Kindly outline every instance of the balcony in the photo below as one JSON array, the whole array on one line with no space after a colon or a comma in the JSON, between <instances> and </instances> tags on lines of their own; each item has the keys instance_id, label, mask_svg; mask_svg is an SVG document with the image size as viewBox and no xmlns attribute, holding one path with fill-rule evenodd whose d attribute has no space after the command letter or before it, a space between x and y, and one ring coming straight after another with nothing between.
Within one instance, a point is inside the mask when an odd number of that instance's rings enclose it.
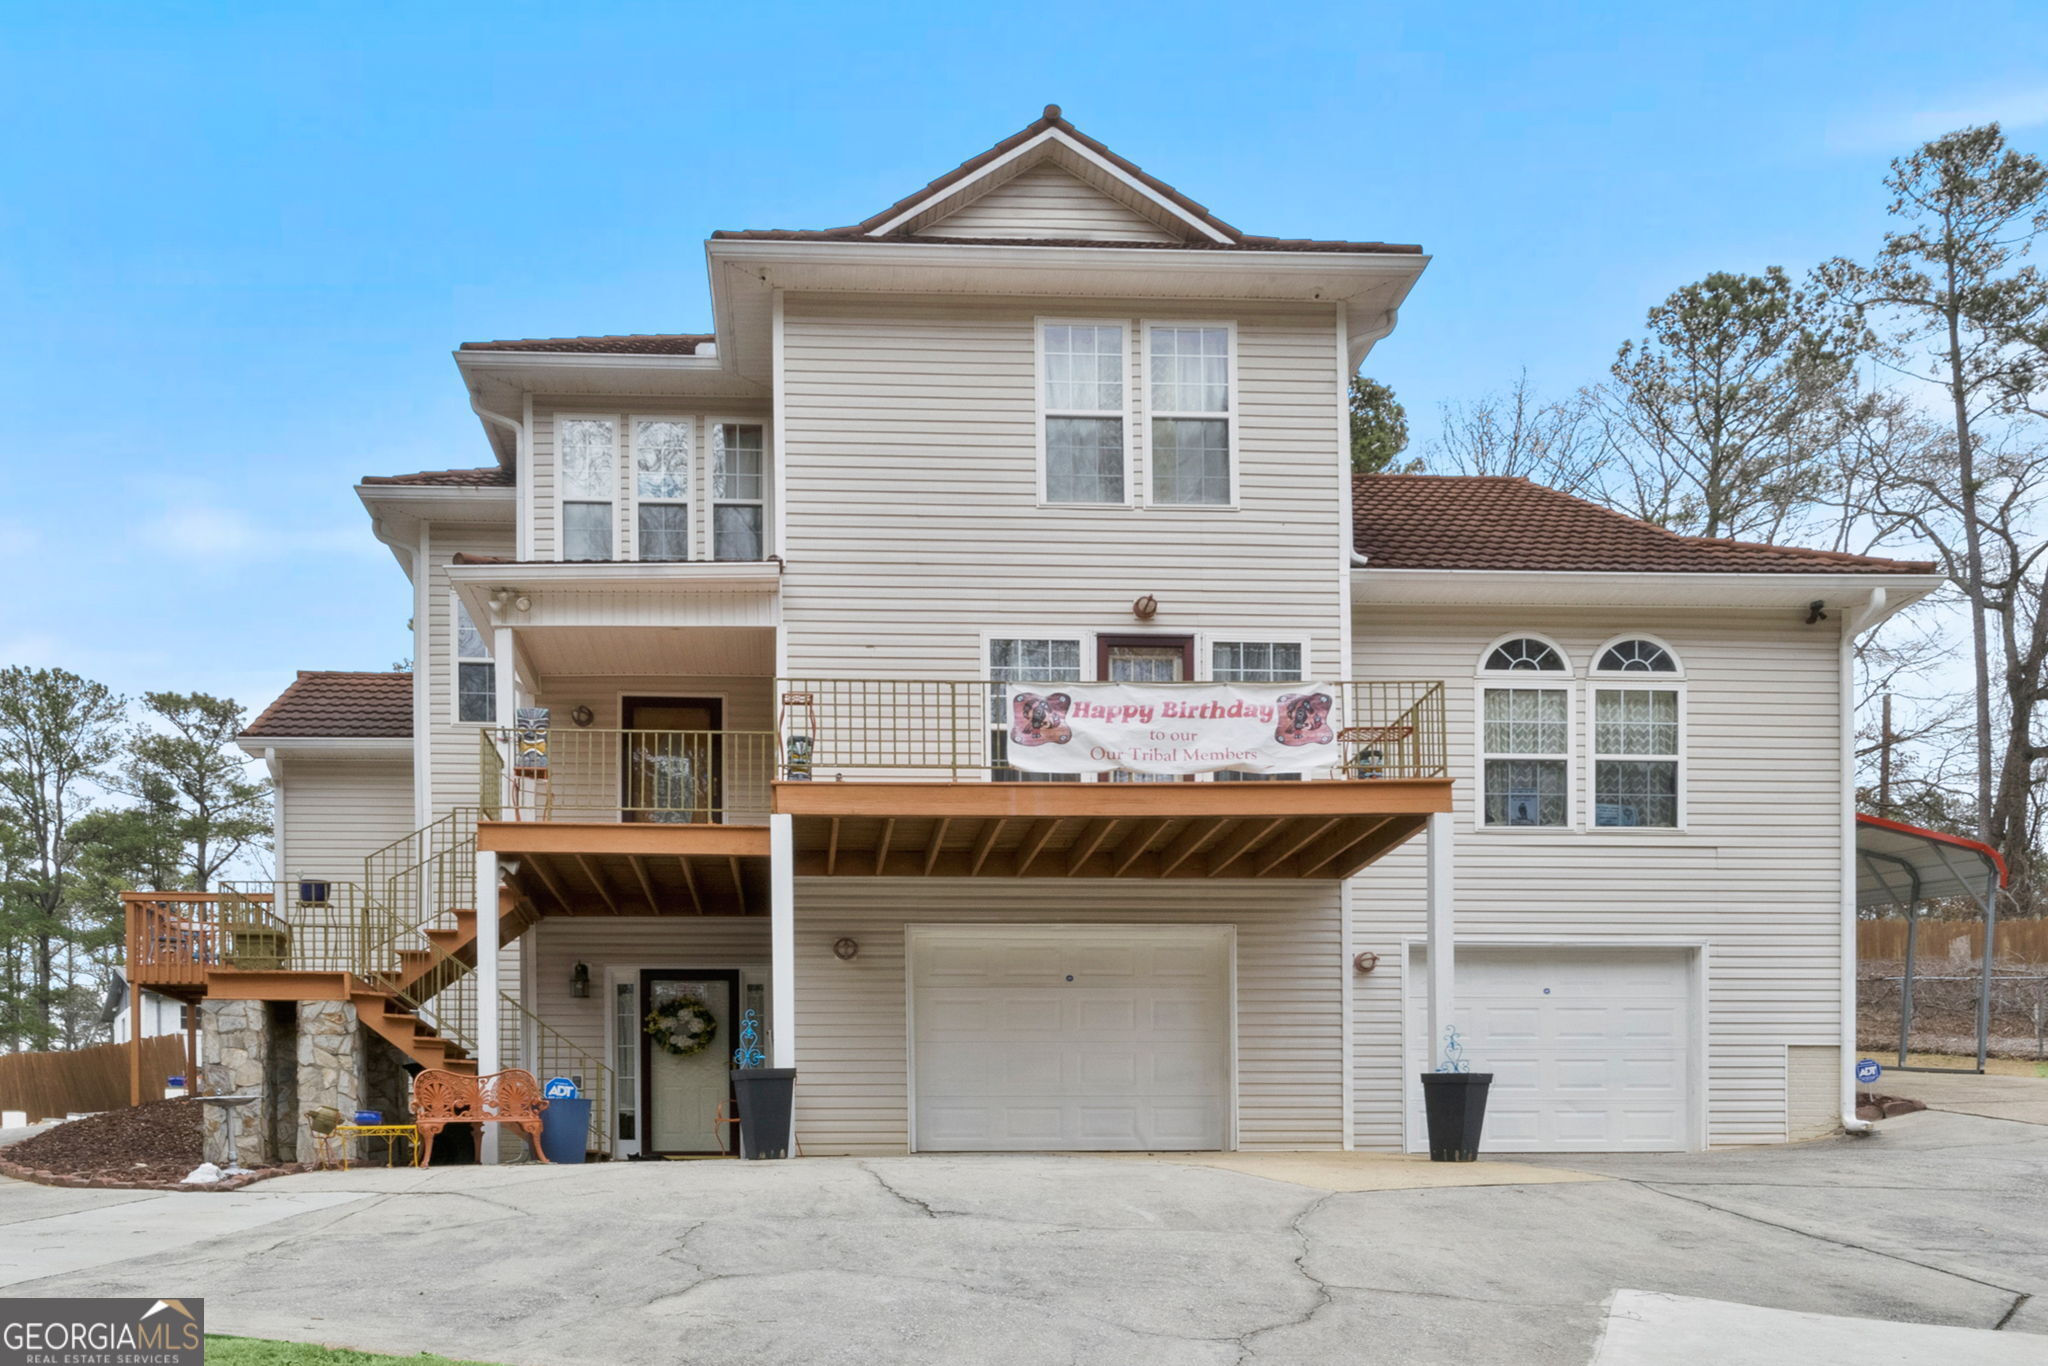
<instances>
[{"instance_id":1,"label":"balcony","mask_svg":"<svg viewBox=\"0 0 2048 1366\"><path fill-rule=\"evenodd\" d=\"M1006 719L1014 689L1049 686L988 680L790 679L780 681L780 726L775 732L552 729L543 739L501 730L482 735L479 848L534 859L535 899L575 913L641 914L676 903L706 914L757 914L766 901L769 815L793 816L796 874L803 876L1254 878L1343 879L1414 836L1431 813L1450 810L1442 685L1430 682L1350 681L1320 687L1330 696L1330 763L1302 774L1060 775L1025 772L1008 755Z\"/></svg>"}]
</instances>

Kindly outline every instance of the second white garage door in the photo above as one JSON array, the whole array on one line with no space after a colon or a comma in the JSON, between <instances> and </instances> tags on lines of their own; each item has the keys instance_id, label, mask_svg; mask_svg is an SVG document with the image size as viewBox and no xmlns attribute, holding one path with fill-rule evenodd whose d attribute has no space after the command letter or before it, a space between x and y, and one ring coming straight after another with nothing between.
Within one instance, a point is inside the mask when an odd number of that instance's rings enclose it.
<instances>
[{"instance_id":1,"label":"second white garage door","mask_svg":"<svg viewBox=\"0 0 2048 1366\"><path fill-rule=\"evenodd\" d=\"M907 943L911 988L915 1147L927 1151L1220 1149L1226 1145L1229 1112L1230 936L1226 927L1176 926L911 926Z\"/></svg>"},{"instance_id":2,"label":"second white garage door","mask_svg":"<svg viewBox=\"0 0 2048 1366\"><path fill-rule=\"evenodd\" d=\"M1596 948L1459 948L1456 957L1456 1023L1473 1070L1493 1072L1480 1150L1498 1152L1680 1151L1692 1146L1692 959L1688 951ZM1411 960L1408 1017L1410 1070L1426 1067L1426 954L1418 949ZM1408 1145L1412 1151L1427 1148L1419 1084L1408 1080Z\"/></svg>"}]
</instances>

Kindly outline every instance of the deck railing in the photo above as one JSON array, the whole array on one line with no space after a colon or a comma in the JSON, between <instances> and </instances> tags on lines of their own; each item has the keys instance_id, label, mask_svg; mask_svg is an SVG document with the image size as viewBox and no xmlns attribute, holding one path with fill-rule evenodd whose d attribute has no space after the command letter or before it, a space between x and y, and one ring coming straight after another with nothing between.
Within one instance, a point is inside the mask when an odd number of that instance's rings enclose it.
<instances>
[{"instance_id":1,"label":"deck railing","mask_svg":"<svg viewBox=\"0 0 2048 1366\"><path fill-rule=\"evenodd\" d=\"M771 784L781 771L776 732L736 730L668 731L642 729L589 729L557 727L547 737L544 756L519 751L512 731L485 729L481 735L481 776L503 820L616 821L703 824L762 819L770 812Z\"/></svg>"},{"instance_id":2,"label":"deck railing","mask_svg":"<svg viewBox=\"0 0 2048 1366\"><path fill-rule=\"evenodd\" d=\"M1055 689L1059 681L946 680L827 678L783 680L781 687L782 746L786 775L818 779L1016 781L1031 777L1007 762L1008 697L1012 688ZM1302 776L1326 779L1441 778L1447 771L1443 686L1436 682L1353 680L1320 685L1331 695L1330 721L1338 742L1338 758L1331 766Z\"/></svg>"},{"instance_id":3,"label":"deck railing","mask_svg":"<svg viewBox=\"0 0 2048 1366\"><path fill-rule=\"evenodd\" d=\"M144 987L167 989L203 986L209 968L228 968L246 971L305 971L365 973L380 916L357 883L302 878L287 882L229 881L216 892L126 892L126 958L131 980Z\"/></svg>"}]
</instances>

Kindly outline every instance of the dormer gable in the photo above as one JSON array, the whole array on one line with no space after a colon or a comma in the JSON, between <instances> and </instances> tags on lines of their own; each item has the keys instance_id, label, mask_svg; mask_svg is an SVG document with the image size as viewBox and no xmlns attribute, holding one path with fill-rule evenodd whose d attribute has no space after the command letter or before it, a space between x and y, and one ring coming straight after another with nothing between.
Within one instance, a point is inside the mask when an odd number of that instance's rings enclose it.
<instances>
[{"instance_id":1,"label":"dormer gable","mask_svg":"<svg viewBox=\"0 0 2048 1366\"><path fill-rule=\"evenodd\" d=\"M921 224L913 220L908 235L952 239L1039 239L1176 243L1186 241L1186 228L1176 231L1090 185L1050 160L1039 162L1000 183L982 188L980 194L953 198L958 207L946 206L921 216L931 220Z\"/></svg>"}]
</instances>

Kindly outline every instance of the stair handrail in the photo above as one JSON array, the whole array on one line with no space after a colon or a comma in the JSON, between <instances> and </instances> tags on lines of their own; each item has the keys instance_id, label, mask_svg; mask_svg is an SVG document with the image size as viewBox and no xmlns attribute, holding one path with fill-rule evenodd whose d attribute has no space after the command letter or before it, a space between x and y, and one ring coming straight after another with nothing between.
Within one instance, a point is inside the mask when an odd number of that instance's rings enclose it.
<instances>
[{"instance_id":1,"label":"stair handrail","mask_svg":"<svg viewBox=\"0 0 2048 1366\"><path fill-rule=\"evenodd\" d=\"M547 1023L511 994L500 992L500 1003L508 1009L504 1018L520 1025L521 1065L544 1081L551 1075L580 1075L588 1079L582 1086L583 1096L593 1100L593 1125L599 1151L609 1153L611 1147L612 1101L616 1088L616 1073L600 1056ZM527 1040L532 1039L532 1056L527 1056Z\"/></svg>"}]
</instances>

